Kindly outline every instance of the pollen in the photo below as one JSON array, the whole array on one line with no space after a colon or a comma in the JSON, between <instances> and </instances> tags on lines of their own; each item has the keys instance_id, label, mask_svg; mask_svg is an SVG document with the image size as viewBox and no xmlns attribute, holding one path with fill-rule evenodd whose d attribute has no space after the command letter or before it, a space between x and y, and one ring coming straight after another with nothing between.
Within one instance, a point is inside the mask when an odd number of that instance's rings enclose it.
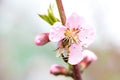
<instances>
[{"instance_id":1,"label":"pollen","mask_svg":"<svg viewBox=\"0 0 120 80\"><path fill-rule=\"evenodd\" d=\"M77 28L77 29L74 28L70 30L68 27L64 34L66 38L71 39L69 40L76 43L79 42L79 41L78 36L77 38L79 31L80 33L80 29Z\"/></svg>"}]
</instances>

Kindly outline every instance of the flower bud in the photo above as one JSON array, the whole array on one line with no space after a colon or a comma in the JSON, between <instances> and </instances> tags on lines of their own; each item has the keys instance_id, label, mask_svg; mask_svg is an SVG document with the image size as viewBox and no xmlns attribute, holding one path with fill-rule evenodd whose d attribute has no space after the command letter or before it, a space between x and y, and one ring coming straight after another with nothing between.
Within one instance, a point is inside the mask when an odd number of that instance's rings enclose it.
<instances>
[{"instance_id":1,"label":"flower bud","mask_svg":"<svg viewBox=\"0 0 120 80\"><path fill-rule=\"evenodd\" d=\"M56 75L66 75L67 71L64 67L57 64L55 64L51 66L50 69L50 73Z\"/></svg>"},{"instance_id":2,"label":"flower bud","mask_svg":"<svg viewBox=\"0 0 120 80\"><path fill-rule=\"evenodd\" d=\"M82 73L84 69L88 67L91 63L97 60L97 56L92 52L88 50L84 50L83 53L83 59L79 64L81 68Z\"/></svg>"},{"instance_id":3,"label":"flower bud","mask_svg":"<svg viewBox=\"0 0 120 80\"><path fill-rule=\"evenodd\" d=\"M88 62L93 62L97 60L97 56L92 52L88 50L84 50L83 53L84 58L86 58Z\"/></svg>"},{"instance_id":4,"label":"flower bud","mask_svg":"<svg viewBox=\"0 0 120 80\"><path fill-rule=\"evenodd\" d=\"M38 34L35 38L34 40L36 45L39 46L40 46L44 45L50 41L49 38L49 33L40 33L42 34Z\"/></svg>"}]
</instances>

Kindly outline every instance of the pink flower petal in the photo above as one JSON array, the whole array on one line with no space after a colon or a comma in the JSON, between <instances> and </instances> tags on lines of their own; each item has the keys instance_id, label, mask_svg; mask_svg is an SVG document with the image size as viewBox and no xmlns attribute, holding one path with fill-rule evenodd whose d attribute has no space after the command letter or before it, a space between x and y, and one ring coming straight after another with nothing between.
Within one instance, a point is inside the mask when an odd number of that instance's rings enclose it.
<instances>
[{"instance_id":1,"label":"pink flower petal","mask_svg":"<svg viewBox=\"0 0 120 80\"><path fill-rule=\"evenodd\" d=\"M70 47L70 53L69 57L68 62L69 63L73 65L78 64L83 58L82 52L82 48L81 48L80 44L72 44Z\"/></svg>"},{"instance_id":2,"label":"pink flower petal","mask_svg":"<svg viewBox=\"0 0 120 80\"><path fill-rule=\"evenodd\" d=\"M62 40L60 40L59 42L58 40L57 47L58 49L62 44Z\"/></svg>"},{"instance_id":3,"label":"pink flower petal","mask_svg":"<svg viewBox=\"0 0 120 80\"><path fill-rule=\"evenodd\" d=\"M76 14L77 13L73 13L66 21L66 27L70 28L70 29L74 28L78 28L82 27L85 23L84 19Z\"/></svg>"},{"instance_id":4,"label":"pink flower petal","mask_svg":"<svg viewBox=\"0 0 120 80\"><path fill-rule=\"evenodd\" d=\"M87 47L94 41L95 37L95 29L93 27L89 26L84 26L86 27L81 28L79 35L79 40L80 38L81 44L82 46Z\"/></svg>"},{"instance_id":5,"label":"pink flower petal","mask_svg":"<svg viewBox=\"0 0 120 80\"><path fill-rule=\"evenodd\" d=\"M49 37L50 41L56 42L59 41L65 37L64 34L64 33L66 29L67 28L60 23L61 22L56 22L53 26L49 34Z\"/></svg>"},{"instance_id":6,"label":"pink flower petal","mask_svg":"<svg viewBox=\"0 0 120 80\"><path fill-rule=\"evenodd\" d=\"M84 50L82 53L85 59L86 57L87 59L87 61L91 61L92 62L97 60L97 56L92 52L88 50Z\"/></svg>"}]
</instances>

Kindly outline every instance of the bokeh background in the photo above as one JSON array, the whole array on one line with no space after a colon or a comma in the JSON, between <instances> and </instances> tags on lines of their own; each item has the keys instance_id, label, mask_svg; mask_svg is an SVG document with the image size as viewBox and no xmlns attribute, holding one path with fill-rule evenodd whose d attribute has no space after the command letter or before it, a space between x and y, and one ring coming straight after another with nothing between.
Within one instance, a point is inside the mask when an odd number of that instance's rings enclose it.
<instances>
[{"instance_id":1,"label":"bokeh background","mask_svg":"<svg viewBox=\"0 0 120 80\"><path fill-rule=\"evenodd\" d=\"M58 76L58 77L51 75L50 76L49 70L50 66L55 63L66 66L66 65L60 58L56 58L55 55L56 44L54 43L49 43L41 47L36 46L34 43L34 37L38 34L44 32L48 32L51 26L37 16L40 13L47 13L47 9L50 3L54 5L54 11L56 16L58 16L58 12L56 7L55 0L0 0L0 80L72 80L71 78L67 78L63 76ZM85 71L82 75L83 79L84 80L120 80L120 7L119 3L120 4L119 0L63 0L66 16L68 17L74 12L85 18L86 22L95 27L96 29L97 36L95 42L88 48L91 50L98 56L98 60L90 65Z\"/></svg>"}]
</instances>

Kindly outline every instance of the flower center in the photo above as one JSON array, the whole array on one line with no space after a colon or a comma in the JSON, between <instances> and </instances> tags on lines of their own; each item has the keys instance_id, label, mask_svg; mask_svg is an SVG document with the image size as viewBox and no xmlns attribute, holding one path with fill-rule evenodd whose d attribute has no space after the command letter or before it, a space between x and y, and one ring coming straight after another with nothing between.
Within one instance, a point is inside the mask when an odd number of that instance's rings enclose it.
<instances>
[{"instance_id":1,"label":"flower center","mask_svg":"<svg viewBox=\"0 0 120 80\"><path fill-rule=\"evenodd\" d=\"M79 42L78 35L78 34L80 31L77 27L77 29L74 28L70 30L68 27L64 34L66 39L68 39L72 42L70 43L74 43L75 41L75 43Z\"/></svg>"},{"instance_id":2,"label":"flower center","mask_svg":"<svg viewBox=\"0 0 120 80\"><path fill-rule=\"evenodd\" d=\"M78 33L81 31L77 28L77 29L74 28L70 30L68 27L64 34L65 36L65 37L62 41L61 45L58 49L58 53L62 55L61 56L65 58L69 56L70 51L69 46L70 48L71 44L75 43L79 43L80 41L78 37Z\"/></svg>"}]
</instances>

